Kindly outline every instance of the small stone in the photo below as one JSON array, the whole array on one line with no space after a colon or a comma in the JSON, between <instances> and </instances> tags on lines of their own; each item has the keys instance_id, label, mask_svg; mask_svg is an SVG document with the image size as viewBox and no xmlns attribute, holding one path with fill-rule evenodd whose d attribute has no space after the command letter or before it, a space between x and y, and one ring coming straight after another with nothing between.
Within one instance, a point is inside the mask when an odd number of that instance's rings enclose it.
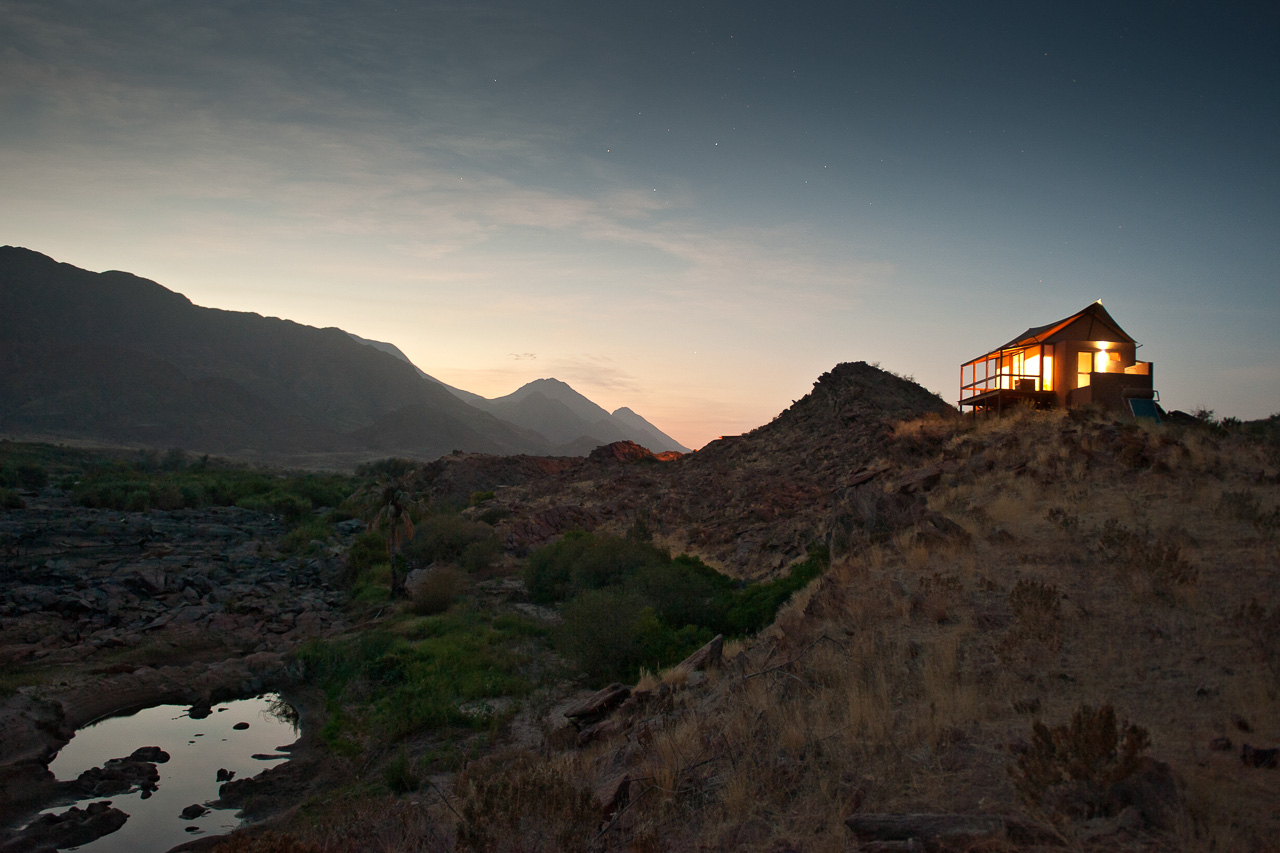
<instances>
[{"instance_id":1,"label":"small stone","mask_svg":"<svg viewBox=\"0 0 1280 853\"><path fill-rule=\"evenodd\" d=\"M202 816L210 810L199 804L192 804L183 809L179 816L186 820L193 820Z\"/></svg>"},{"instance_id":2,"label":"small stone","mask_svg":"<svg viewBox=\"0 0 1280 853\"><path fill-rule=\"evenodd\" d=\"M132 761L143 762L164 763L170 760L170 755L158 746L148 746L139 748L129 755L128 759Z\"/></svg>"},{"instance_id":3,"label":"small stone","mask_svg":"<svg viewBox=\"0 0 1280 853\"><path fill-rule=\"evenodd\" d=\"M237 722L232 728L238 731L242 730L246 730L250 728L250 724L246 722Z\"/></svg>"},{"instance_id":4,"label":"small stone","mask_svg":"<svg viewBox=\"0 0 1280 853\"><path fill-rule=\"evenodd\" d=\"M1245 766L1257 768L1276 769L1280 764L1280 748L1269 748L1263 749L1255 748L1248 744L1242 745L1241 760Z\"/></svg>"}]
</instances>

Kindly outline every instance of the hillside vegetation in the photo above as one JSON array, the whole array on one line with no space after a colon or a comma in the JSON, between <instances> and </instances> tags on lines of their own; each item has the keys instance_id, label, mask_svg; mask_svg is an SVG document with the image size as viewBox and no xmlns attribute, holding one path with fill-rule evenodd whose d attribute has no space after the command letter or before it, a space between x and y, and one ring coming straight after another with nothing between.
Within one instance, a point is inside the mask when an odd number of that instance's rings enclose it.
<instances>
[{"instance_id":1,"label":"hillside vegetation","mask_svg":"<svg viewBox=\"0 0 1280 853\"><path fill-rule=\"evenodd\" d=\"M1280 629L1280 418L1246 424L1203 417L1161 426L1087 409L960 418L914 383L865 364L840 365L773 423L670 462L623 444L575 461L457 454L427 465L390 458L347 480L239 467L173 454L96 461L69 450L5 445L0 483L14 502L59 507L53 496L124 515L178 500L277 515L280 539L255 546L254 566L293 553L283 564L318 573L345 612L274 636L272 650L290 660L310 734L294 761L245 785L255 817L300 806L217 844L229 851L465 850L482 851L630 850L827 851L862 849L1268 850L1280 835ZM57 651L15 646L14 686L75 676L41 667ZM906 821L923 847L889 831Z\"/></svg>"},{"instance_id":2,"label":"hillside vegetation","mask_svg":"<svg viewBox=\"0 0 1280 853\"><path fill-rule=\"evenodd\" d=\"M578 668L540 671L467 754L445 767L428 741L399 741L394 794L367 783L292 821L290 838L318 849L595 850L850 850L858 844L845 819L858 816L954 813L981 817L999 830L977 838L933 839L931 849L1012 849L1272 850L1279 826L1280 776L1269 764L1280 735L1280 578L1280 442L1275 422L1158 426L1077 409L978 419L929 415L899 421L876 439L876 455L829 461L849 485L802 521L830 543L831 566L791 599L759 634L725 645L722 664L644 673L621 705L568 724L557 684ZM573 579L618 569L620 597L644 585L626 564L677 567L680 560L632 558L623 538L614 557L593 568L566 556L584 542L581 533L496 573L522 568L535 602L565 600ZM674 604L713 604L718 581ZM488 582L472 578L461 600L477 600ZM553 625L539 655L555 661ZM638 478L667 477L651 464L636 471ZM496 503L485 493L470 515Z\"/></svg>"}]
</instances>

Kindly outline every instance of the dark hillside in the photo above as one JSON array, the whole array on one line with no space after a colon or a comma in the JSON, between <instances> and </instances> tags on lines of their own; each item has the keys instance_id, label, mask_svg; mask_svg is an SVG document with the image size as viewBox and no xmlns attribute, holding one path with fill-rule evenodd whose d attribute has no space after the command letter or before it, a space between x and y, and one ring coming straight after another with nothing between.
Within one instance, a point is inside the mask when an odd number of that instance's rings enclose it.
<instances>
[{"instance_id":1,"label":"dark hillside","mask_svg":"<svg viewBox=\"0 0 1280 853\"><path fill-rule=\"evenodd\" d=\"M410 364L356 341L340 329L318 329L275 318L199 307L156 283L123 272L91 273L22 248L0 248L0 346L7 369L0 383L0 431L179 446L218 452L254 451L279 457L322 452L359 456L395 452L429 458L454 449L504 453L549 451L547 442L466 404L437 384L423 380Z\"/></svg>"}]
</instances>

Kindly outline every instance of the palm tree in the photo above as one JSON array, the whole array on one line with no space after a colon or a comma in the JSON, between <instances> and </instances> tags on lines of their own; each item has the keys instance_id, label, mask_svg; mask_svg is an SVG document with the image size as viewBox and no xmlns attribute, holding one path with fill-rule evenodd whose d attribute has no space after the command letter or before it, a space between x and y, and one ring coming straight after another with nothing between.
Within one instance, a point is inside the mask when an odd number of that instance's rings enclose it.
<instances>
[{"instance_id":1,"label":"palm tree","mask_svg":"<svg viewBox=\"0 0 1280 853\"><path fill-rule=\"evenodd\" d=\"M405 477L395 477L384 475L363 493L361 502L371 516L366 529L381 531L386 538L391 569L391 596L395 598L404 595L404 580L397 564L401 544L413 537L414 529L412 515L421 509L422 502L414 497L408 487Z\"/></svg>"}]
</instances>

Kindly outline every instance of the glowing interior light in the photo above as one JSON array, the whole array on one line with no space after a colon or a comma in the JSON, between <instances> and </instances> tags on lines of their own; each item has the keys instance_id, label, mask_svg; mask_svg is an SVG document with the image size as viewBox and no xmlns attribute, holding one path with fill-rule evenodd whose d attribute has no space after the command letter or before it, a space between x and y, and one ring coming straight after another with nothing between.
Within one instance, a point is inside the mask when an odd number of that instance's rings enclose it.
<instances>
[{"instance_id":1,"label":"glowing interior light","mask_svg":"<svg viewBox=\"0 0 1280 853\"><path fill-rule=\"evenodd\" d=\"M1117 351L1108 351L1109 342L1101 342L1097 345L1102 349L1094 355L1095 363L1094 372L1100 373L1113 372L1119 372L1119 363L1120 353Z\"/></svg>"}]
</instances>

